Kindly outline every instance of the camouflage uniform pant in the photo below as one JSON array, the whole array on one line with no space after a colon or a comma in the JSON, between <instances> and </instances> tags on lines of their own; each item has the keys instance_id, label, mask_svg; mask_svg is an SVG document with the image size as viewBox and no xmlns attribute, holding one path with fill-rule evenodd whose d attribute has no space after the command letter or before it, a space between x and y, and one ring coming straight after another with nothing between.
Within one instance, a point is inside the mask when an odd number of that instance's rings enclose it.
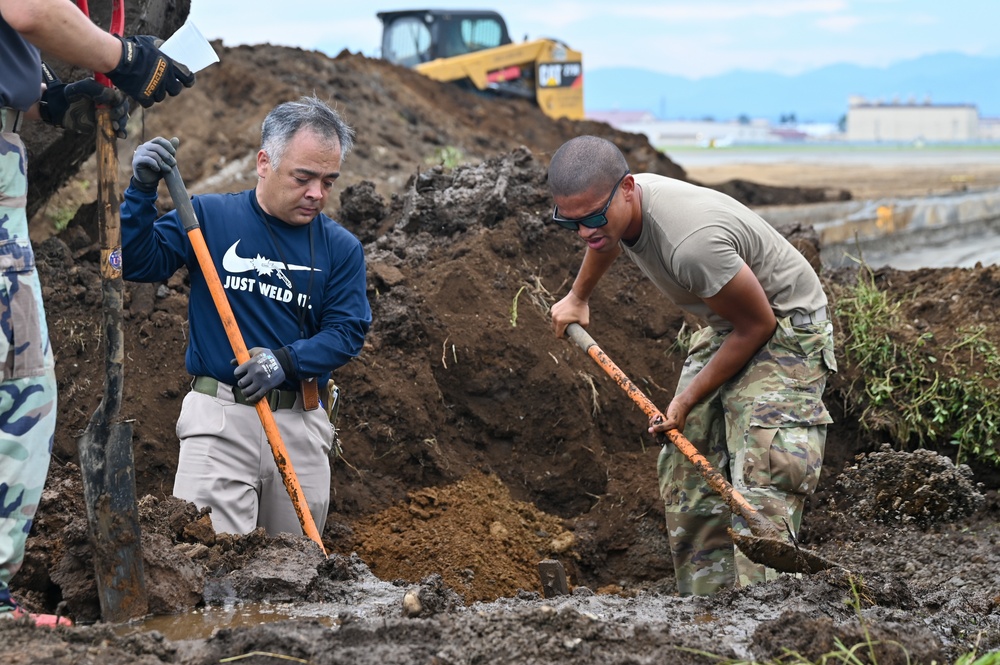
<instances>
[{"instance_id":1,"label":"camouflage uniform pant","mask_svg":"<svg viewBox=\"0 0 1000 665\"><path fill-rule=\"evenodd\" d=\"M817 487L824 452L827 424L832 421L822 401L828 373L836 370L833 348L833 329L830 321L794 328L787 318L779 320L777 330L770 340L738 374L690 411L683 433L753 506L784 530L799 531L805 497ZM658 475L678 589L681 594L707 595L728 587L743 586L776 578L778 572L749 561L734 545L726 529L731 526L735 532L750 534L746 521L731 512L720 496L711 490L693 466L674 446L667 444L658 457ZM727 335L706 327L695 334L678 386L679 393L716 353Z\"/></svg>"},{"instance_id":2,"label":"camouflage uniform pant","mask_svg":"<svg viewBox=\"0 0 1000 665\"><path fill-rule=\"evenodd\" d=\"M9 598L8 584L22 564L26 540L39 503L49 464L56 419L56 379L42 302L41 290L29 237L25 210L27 186L25 150L19 135L3 132L0 136L0 330L0 416L0 612Z\"/></svg>"}]
</instances>

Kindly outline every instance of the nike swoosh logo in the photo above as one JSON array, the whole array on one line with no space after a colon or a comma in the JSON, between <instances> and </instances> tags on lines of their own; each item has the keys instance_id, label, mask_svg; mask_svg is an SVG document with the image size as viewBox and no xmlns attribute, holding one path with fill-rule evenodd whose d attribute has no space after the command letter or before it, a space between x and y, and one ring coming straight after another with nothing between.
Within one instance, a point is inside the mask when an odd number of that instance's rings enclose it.
<instances>
[{"instance_id":1,"label":"nike swoosh logo","mask_svg":"<svg viewBox=\"0 0 1000 665\"><path fill-rule=\"evenodd\" d=\"M229 273L240 273L255 270L260 274L269 274L276 270L313 270L319 272L321 269L292 264L287 265L280 261L275 261L258 255L254 258L240 257L236 250L240 240L237 240L226 252L222 261L223 268Z\"/></svg>"}]
</instances>

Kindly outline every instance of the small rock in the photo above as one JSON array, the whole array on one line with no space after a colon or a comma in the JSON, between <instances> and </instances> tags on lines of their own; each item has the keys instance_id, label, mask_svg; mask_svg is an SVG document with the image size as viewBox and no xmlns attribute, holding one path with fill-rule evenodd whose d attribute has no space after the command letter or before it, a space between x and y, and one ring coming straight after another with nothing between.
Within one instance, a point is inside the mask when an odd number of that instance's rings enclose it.
<instances>
[{"instance_id":1,"label":"small rock","mask_svg":"<svg viewBox=\"0 0 1000 665\"><path fill-rule=\"evenodd\" d=\"M419 616L422 611L422 605L417 591L412 589L405 593L402 601L403 615L410 618Z\"/></svg>"}]
</instances>

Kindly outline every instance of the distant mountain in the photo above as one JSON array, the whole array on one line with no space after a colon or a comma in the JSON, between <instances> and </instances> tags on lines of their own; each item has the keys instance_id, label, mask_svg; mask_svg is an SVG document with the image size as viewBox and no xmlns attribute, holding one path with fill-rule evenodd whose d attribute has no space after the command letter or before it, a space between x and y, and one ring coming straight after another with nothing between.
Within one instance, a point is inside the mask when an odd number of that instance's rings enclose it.
<instances>
[{"instance_id":1,"label":"distant mountain","mask_svg":"<svg viewBox=\"0 0 1000 665\"><path fill-rule=\"evenodd\" d=\"M929 98L933 104L975 104L983 117L1000 117L1000 58L978 57L955 53L940 53L900 62L885 68L866 67L844 64L831 65L794 76L739 70L697 80L635 68L605 68L586 71L584 88L585 108L589 110L646 110L663 119L702 119L729 120L745 116L779 121L781 117L793 114L798 122L836 122L847 113L849 96L862 96L870 100L922 103Z\"/></svg>"}]
</instances>

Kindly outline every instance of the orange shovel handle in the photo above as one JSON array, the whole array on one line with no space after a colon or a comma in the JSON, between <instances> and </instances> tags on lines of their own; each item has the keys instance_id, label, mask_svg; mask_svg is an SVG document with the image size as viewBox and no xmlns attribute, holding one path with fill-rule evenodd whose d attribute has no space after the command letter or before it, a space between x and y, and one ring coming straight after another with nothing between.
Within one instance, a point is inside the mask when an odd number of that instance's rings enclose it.
<instances>
[{"instance_id":1,"label":"orange shovel handle","mask_svg":"<svg viewBox=\"0 0 1000 665\"><path fill-rule=\"evenodd\" d=\"M776 527L753 507L731 484L694 446L678 429L671 429L665 433L676 447L694 466L711 488L725 500L732 510L745 518L754 532L774 536L777 531ZM577 322L567 325L566 334L598 364L654 422L662 422L664 418L663 414L652 402L600 348L591 336Z\"/></svg>"},{"instance_id":2,"label":"orange shovel handle","mask_svg":"<svg viewBox=\"0 0 1000 665\"><path fill-rule=\"evenodd\" d=\"M164 175L165 180L195 253L238 363L246 363L250 356L207 246L188 194L178 170L175 166ZM280 434L268 401L262 398L255 406L263 427L275 461L304 533L319 546L326 556L326 551Z\"/></svg>"}]
</instances>

